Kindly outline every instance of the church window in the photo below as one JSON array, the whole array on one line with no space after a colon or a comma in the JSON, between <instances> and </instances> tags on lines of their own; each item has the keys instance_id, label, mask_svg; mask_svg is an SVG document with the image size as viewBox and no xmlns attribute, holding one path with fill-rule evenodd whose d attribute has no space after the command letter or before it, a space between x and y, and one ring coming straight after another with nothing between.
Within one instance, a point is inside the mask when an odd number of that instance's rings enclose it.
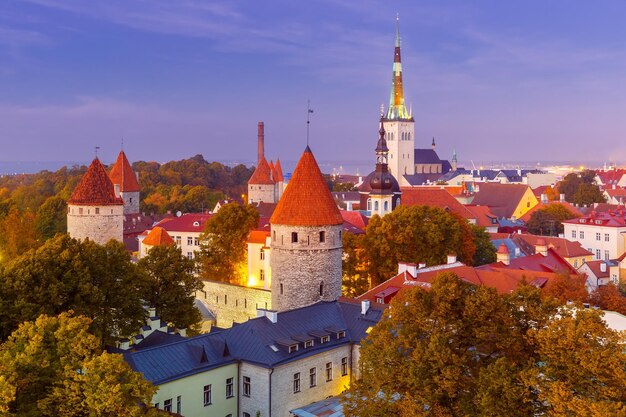
<instances>
[{"instance_id":1,"label":"church window","mask_svg":"<svg viewBox=\"0 0 626 417\"><path fill-rule=\"evenodd\" d=\"M292 232L291 235L291 242L293 243L297 243L298 241L298 233L296 232Z\"/></svg>"},{"instance_id":2,"label":"church window","mask_svg":"<svg viewBox=\"0 0 626 417\"><path fill-rule=\"evenodd\" d=\"M321 298L323 295L324 290L324 286L323 282L321 284L320 282L319 290L319 294Z\"/></svg>"},{"instance_id":3,"label":"church window","mask_svg":"<svg viewBox=\"0 0 626 417\"><path fill-rule=\"evenodd\" d=\"M324 231L320 231L319 234L319 239L320 243L324 243L325 241L325 233Z\"/></svg>"},{"instance_id":4,"label":"church window","mask_svg":"<svg viewBox=\"0 0 626 417\"><path fill-rule=\"evenodd\" d=\"M367 211L371 211L372 209L372 203L371 199L368 199L367 202Z\"/></svg>"},{"instance_id":5,"label":"church window","mask_svg":"<svg viewBox=\"0 0 626 417\"><path fill-rule=\"evenodd\" d=\"M378 212L379 208L379 203L380 202L376 201L374 203L374 211L377 212Z\"/></svg>"}]
</instances>

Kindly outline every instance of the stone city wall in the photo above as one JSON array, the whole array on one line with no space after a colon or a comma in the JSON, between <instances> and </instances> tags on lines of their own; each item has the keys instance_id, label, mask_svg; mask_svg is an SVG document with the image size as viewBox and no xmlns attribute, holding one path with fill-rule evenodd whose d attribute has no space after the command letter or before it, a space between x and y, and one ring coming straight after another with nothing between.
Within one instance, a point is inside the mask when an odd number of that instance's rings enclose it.
<instances>
[{"instance_id":1,"label":"stone city wall","mask_svg":"<svg viewBox=\"0 0 626 417\"><path fill-rule=\"evenodd\" d=\"M266 309L272 309L271 298L271 293L269 290L240 286L231 284L208 281L203 281L204 287L197 295L206 305L209 310L216 316L216 326L224 328L230 328L234 322L240 323L248 320L248 319L257 317L257 308Z\"/></svg>"}]
</instances>

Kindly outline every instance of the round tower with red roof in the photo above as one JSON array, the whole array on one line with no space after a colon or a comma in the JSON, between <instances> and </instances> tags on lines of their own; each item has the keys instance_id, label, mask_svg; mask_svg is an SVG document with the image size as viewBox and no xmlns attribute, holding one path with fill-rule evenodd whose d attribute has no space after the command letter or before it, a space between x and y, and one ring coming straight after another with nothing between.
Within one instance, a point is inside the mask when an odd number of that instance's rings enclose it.
<instances>
[{"instance_id":1,"label":"round tower with red roof","mask_svg":"<svg viewBox=\"0 0 626 417\"><path fill-rule=\"evenodd\" d=\"M67 229L70 236L77 239L89 239L103 245L111 239L123 242L123 216L124 204L116 190L101 162L96 157L68 200Z\"/></svg>"},{"instance_id":2,"label":"round tower with red roof","mask_svg":"<svg viewBox=\"0 0 626 417\"><path fill-rule=\"evenodd\" d=\"M329 190L310 148L307 146L295 169L289 185L285 190L270 220L271 230L271 254L270 263L272 274L272 308L279 311L284 311L309 305L321 301L335 301L341 296L342 271L342 231L343 219Z\"/></svg>"},{"instance_id":3,"label":"round tower with red roof","mask_svg":"<svg viewBox=\"0 0 626 417\"><path fill-rule=\"evenodd\" d=\"M140 187L136 175L133 171L131 166L124 152L120 151L116 161L109 174L111 181L114 185L114 187L118 187L120 196L124 202L124 214L136 214L140 212L139 206L140 196Z\"/></svg>"}]
</instances>

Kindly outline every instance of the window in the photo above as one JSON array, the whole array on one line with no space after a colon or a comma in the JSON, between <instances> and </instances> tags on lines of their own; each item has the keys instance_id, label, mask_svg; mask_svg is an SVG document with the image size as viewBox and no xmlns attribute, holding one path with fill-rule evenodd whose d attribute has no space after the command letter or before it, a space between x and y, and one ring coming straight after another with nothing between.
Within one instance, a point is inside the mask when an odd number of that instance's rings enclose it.
<instances>
[{"instance_id":1,"label":"window","mask_svg":"<svg viewBox=\"0 0 626 417\"><path fill-rule=\"evenodd\" d=\"M576 236L576 230L572 230L572 238L574 238L575 240Z\"/></svg>"},{"instance_id":2,"label":"window","mask_svg":"<svg viewBox=\"0 0 626 417\"><path fill-rule=\"evenodd\" d=\"M319 234L319 239L320 243L324 243L325 241L325 233L324 231L320 231Z\"/></svg>"},{"instance_id":3,"label":"window","mask_svg":"<svg viewBox=\"0 0 626 417\"><path fill-rule=\"evenodd\" d=\"M225 293L224 298L225 306L227 303L227 293L226 295Z\"/></svg>"},{"instance_id":4,"label":"window","mask_svg":"<svg viewBox=\"0 0 626 417\"><path fill-rule=\"evenodd\" d=\"M345 331L341 331L337 333L337 337L338 339L341 338L345 337Z\"/></svg>"},{"instance_id":5,"label":"window","mask_svg":"<svg viewBox=\"0 0 626 417\"><path fill-rule=\"evenodd\" d=\"M242 395L246 397L250 397L251 393L251 382L250 377L244 376L243 377L243 391Z\"/></svg>"},{"instance_id":6,"label":"window","mask_svg":"<svg viewBox=\"0 0 626 417\"><path fill-rule=\"evenodd\" d=\"M181 236L175 236L175 241L178 246L182 245L181 244Z\"/></svg>"},{"instance_id":7,"label":"window","mask_svg":"<svg viewBox=\"0 0 626 417\"><path fill-rule=\"evenodd\" d=\"M324 286L323 281L321 284L320 282L319 289L319 296L322 297L324 292Z\"/></svg>"},{"instance_id":8,"label":"window","mask_svg":"<svg viewBox=\"0 0 626 417\"><path fill-rule=\"evenodd\" d=\"M294 394L300 392L300 373L298 372L293 375L293 392Z\"/></svg>"},{"instance_id":9,"label":"window","mask_svg":"<svg viewBox=\"0 0 626 417\"><path fill-rule=\"evenodd\" d=\"M83 213L83 208L79 208L79 214L82 215Z\"/></svg>"},{"instance_id":10,"label":"window","mask_svg":"<svg viewBox=\"0 0 626 417\"><path fill-rule=\"evenodd\" d=\"M610 236L607 232L605 235L604 233L604 238L605 242L609 242L610 240Z\"/></svg>"},{"instance_id":11,"label":"window","mask_svg":"<svg viewBox=\"0 0 626 417\"><path fill-rule=\"evenodd\" d=\"M580 239L584 239L584 231L580 231L579 234Z\"/></svg>"},{"instance_id":12,"label":"window","mask_svg":"<svg viewBox=\"0 0 626 417\"><path fill-rule=\"evenodd\" d=\"M250 413L244 412L243 413L243 417L251 417Z\"/></svg>"},{"instance_id":13,"label":"window","mask_svg":"<svg viewBox=\"0 0 626 417\"><path fill-rule=\"evenodd\" d=\"M204 386L203 394L204 396L204 406L212 405L211 404L211 385L208 385Z\"/></svg>"},{"instance_id":14,"label":"window","mask_svg":"<svg viewBox=\"0 0 626 417\"><path fill-rule=\"evenodd\" d=\"M327 364L326 362L326 380L327 382L332 381L333 377L333 375L332 362L328 362Z\"/></svg>"},{"instance_id":15,"label":"window","mask_svg":"<svg viewBox=\"0 0 626 417\"><path fill-rule=\"evenodd\" d=\"M601 251L600 249L596 249L596 259L601 259Z\"/></svg>"},{"instance_id":16,"label":"window","mask_svg":"<svg viewBox=\"0 0 626 417\"><path fill-rule=\"evenodd\" d=\"M574 268L578 268L578 260L574 260Z\"/></svg>"},{"instance_id":17,"label":"window","mask_svg":"<svg viewBox=\"0 0 626 417\"><path fill-rule=\"evenodd\" d=\"M100 209L99 208L95 208L95 214L100 214Z\"/></svg>"},{"instance_id":18,"label":"window","mask_svg":"<svg viewBox=\"0 0 626 417\"><path fill-rule=\"evenodd\" d=\"M320 343L326 343L330 341L330 336L326 335L328 336L322 336L321 339Z\"/></svg>"},{"instance_id":19,"label":"window","mask_svg":"<svg viewBox=\"0 0 626 417\"><path fill-rule=\"evenodd\" d=\"M368 199L367 202L367 211L371 211L372 209L372 203L371 199Z\"/></svg>"},{"instance_id":20,"label":"window","mask_svg":"<svg viewBox=\"0 0 626 417\"><path fill-rule=\"evenodd\" d=\"M273 233L272 240L275 241L276 241L276 233L275 231L271 232Z\"/></svg>"},{"instance_id":21,"label":"window","mask_svg":"<svg viewBox=\"0 0 626 417\"><path fill-rule=\"evenodd\" d=\"M189 259L193 259L193 252L187 252L187 258Z\"/></svg>"},{"instance_id":22,"label":"window","mask_svg":"<svg viewBox=\"0 0 626 417\"><path fill-rule=\"evenodd\" d=\"M347 357L343 357L341 360L341 375L344 376L348 375L348 359Z\"/></svg>"},{"instance_id":23,"label":"window","mask_svg":"<svg viewBox=\"0 0 626 417\"><path fill-rule=\"evenodd\" d=\"M379 209L379 203L380 202L376 201L374 203L374 211L376 211L376 213Z\"/></svg>"},{"instance_id":24,"label":"window","mask_svg":"<svg viewBox=\"0 0 626 417\"><path fill-rule=\"evenodd\" d=\"M177 414L181 414L182 412L182 398L181 396L177 396L176 411Z\"/></svg>"},{"instance_id":25,"label":"window","mask_svg":"<svg viewBox=\"0 0 626 417\"><path fill-rule=\"evenodd\" d=\"M233 389L233 378L227 378L226 381L226 398L230 398L234 396Z\"/></svg>"},{"instance_id":26,"label":"window","mask_svg":"<svg viewBox=\"0 0 626 417\"><path fill-rule=\"evenodd\" d=\"M610 259L609 254L609 250L605 250L604 253L604 259L608 261Z\"/></svg>"},{"instance_id":27,"label":"window","mask_svg":"<svg viewBox=\"0 0 626 417\"><path fill-rule=\"evenodd\" d=\"M155 408L157 408L158 409L160 404L159 403L155 403Z\"/></svg>"},{"instance_id":28,"label":"window","mask_svg":"<svg viewBox=\"0 0 626 417\"><path fill-rule=\"evenodd\" d=\"M193 239L192 237L188 237L187 240L187 245L192 245L193 243Z\"/></svg>"},{"instance_id":29,"label":"window","mask_svg":"<svg viewBox=\"0 0 626 417\"><path fill-rule=\"evenodd\" d=\"M304 344L304 348L308 348L313 346L314 345L314 341L312 340L308 340L310 341L305 341Z\"/></svg>"},{"instance_id":30,"label":"window","mask_svg":"<svg viewBox=\"0 0 626 417\"><path fill-rule=\"evenodd\" d=\"M198 237L194 237L194 246L198 246L199 244L199 239Z\"/></svg>"},{"instance_id":31,"label":"window","mask_svg":"<svg viewBox=\"0 0 626 417\"><path fill-rule=\"evenodd\" d=\"M295 345L290 345L288 349L289 354L290 353L298 351L298 346L297 344Z\"/></svg>"},{"instance_id":32,"label":"window","mask_svg":"<svg viewBox=\"0 0 626 417\"><path fill-rule=\"evenodd\" d=\"M172 398L165 400L163 404L163 410L166 411L171 412L172 410Z\"/></svg>"},{"instance_id":33,"label":"window","mask_svg":"<svg viewBox=\"0 0 626 417\"><path fill-rule=\"evenodd\" d=\"M293 243L297 243L298 241L298 233L296 232L292 232L291 235L291 242Z\"/></svg>"},{"instance_id":34,"label":"window","mask_svg":"<svg viewBox=\"0 0 626 417\"><path fill-rule=\"evenodd\" d=\"M316 367L312 367L314 368L310 368L309 375L309 384L310 388L315 387L317 382L316 371Z\"/></svg>"},{"instance_id":35,"label":"window","mask_svg":"<svg viewBox=\"0 0 626 417\"><path fill-rule=\"evenodd\" d=\"M280 295L283 295L284 293L284 287L283 283L280 283L279 288Z\"/></svg>"},{"instance_id":36,"label":"window","mask_svg":"<svg viewBox=\"0 0 626 417\"><path fill-rule=\"evenodd\" d=\"M601 233L596 233L596 240L599 241L601 240Z\"/></svg>"},{"instance_id":37,"label":"window","mask_svg":"<svg viewBox=\"0 0 626 417\"><path fill-rule=\"evenodd\" d=\"M263 269L260 269L259 274L259 278L262 282L263 281L265 280L265 274Z\"/></svg>"},{"instance_id":38,"label":"window","mask_svg":"<svg viewBox=\"0 0 626 417\"><path fill-rule=\"evenodd\" d=\"M260 260L265 260L265 252L262 248L260 251Z\"/></svg>"}]
</instances>

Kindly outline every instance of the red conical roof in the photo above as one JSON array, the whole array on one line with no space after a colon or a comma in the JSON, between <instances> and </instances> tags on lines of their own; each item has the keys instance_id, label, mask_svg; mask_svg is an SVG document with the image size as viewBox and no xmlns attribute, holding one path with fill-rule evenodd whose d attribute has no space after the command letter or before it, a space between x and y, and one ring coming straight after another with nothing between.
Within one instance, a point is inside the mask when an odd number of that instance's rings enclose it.
<instances>
[{"instance_id":1,"label":"red conical roof","mask_svg":"<svg viewBox=\"0 0 626 417\"><path fill-rule=\"evenodd\" d=\"M277 177L275 179L277 182L284 181L283 173L282 172L282 168L280 163L280 159L277 159L275 166L274 165Z\"/></svg>"},{"instance_id":2,"label":"red conical roof","mask_svg":"<svg viewBox=\"0 0 626 417\"><path fill-rule=\"evenodd\" d=\"M123 205L122 199L115 196L114 186L101 162L96 157L92 162L87 171L75 189L68 201L69 204L80 205Z\"/></svg>"},{"instance_id":3,"label":"red conical roof","mask_svg":"<svg viewBox=\"0 0 626 417\"><path fill-rule=\"evenodd\" d=\"M272 178L271 169L269 165L264 157L262 157L256 169L251 177L248 182L248 184L275 184L275 182Z\"/></svg>"},{"instance_id":4,"label":"red conical roof","mask_svg":"<svg viewBox=\"0 0 626 417\"><path fill-rule=\"evenodd\" d=\"M497 253L502 254L509 254L509 251L507 247L503 242L499 247L497 251Z\"/></svg>"},{"instance_id":5,"label":"red conical roof","mask_svg":"<svg viewBox=\"0 0 626 417\"><path fill-rule=\"evenodd\" d=\"M144 239L142 243L145 245L157 246L166 245L170 245L174 244L174 241L165 229L161 227L157 226L152 229Z\"/></svg>"},{"instance_id":6,"label":"red conical roof","mask_svg":"<svg viewBox=\"0 0 626 417\"><path fill-rule=\"evenodd\" d=\"M124 152L121 150L114 165L110 172L109 176L113 184L120 184L120 192L139 192L140 188L139 184L130 164Z\"/></svg>"},{"instance_id":7,"label":"red conical roof","mask_svg":"<svg viewBox=\"0 0 626 417\"><path fill-rule=\"evenodd\" d=\"M338 225L343 223L343 219L316 161L309 147L307 146L295 169L290 181L281 198L270 220L271 224L302 226Z\"/></svg>"}]
</instances>

